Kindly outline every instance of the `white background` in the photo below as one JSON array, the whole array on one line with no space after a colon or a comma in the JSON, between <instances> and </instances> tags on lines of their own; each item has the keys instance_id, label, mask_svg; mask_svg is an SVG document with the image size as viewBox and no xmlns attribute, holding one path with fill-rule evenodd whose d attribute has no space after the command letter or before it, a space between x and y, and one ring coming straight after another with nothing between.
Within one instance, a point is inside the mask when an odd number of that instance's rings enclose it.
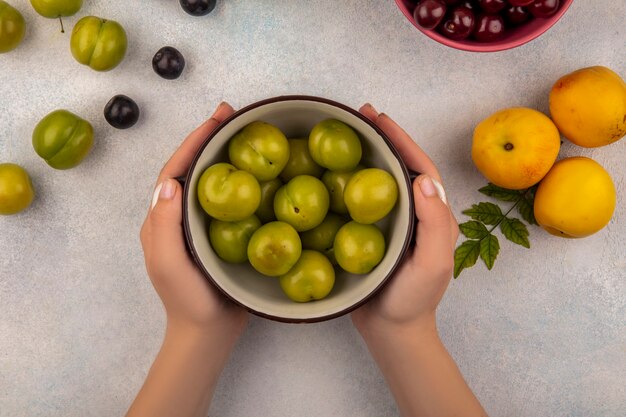
<instances>
[{"instance_id":1,"label":"white background","mask_svg":"<svg viewBox=\"0 0 626 417\"><path fill-rule=\"evenodd\" d=\"M77 16L65 19L67 34L59 33L58 22L37 16L26 0L10 0L25 16L28 27L24 43L12 53L0 55L0 161L19 163L31 173L39 196L31 208L20 215L0 218L0 416L122 416L142 382L162 340L164 318L161 305L146 276L138 236L158 171L186 134L208 117L219 101L226 100L236 107L281 94L312 94L336 100L356 108L367 100L396 119L434 159L444 179L451 206L461 221L468 219L460 211L483 199L476 190L486 183L470 161L471 131L479 121L500 108L525 105L547 112L548 90L560 76L584 66L605 65L626 77L626 1L576 1L560 22L539 39L511 51L478 55L447 48L423 36L404 18L393 1L267 0L221 0L213 14L199 19L186 15L175 0L88 0ZM479 264L452 282L439 311L441 335L477 395L492 416L616 416L626 414L625 237L625 139L608 147L586 150L564 142L560 156L583 155L592 157L610 171L618 191L618 207L608 228L584 240L561 240L532 227L530 251L501 239L501 253L491 273ZM397 409L385 383L348 317L316 325L284 325L253 317L220 382L210 414L222 417L352 416L369 417L398 416ZM97 140L91 155L78 168L63 172L50 169L31 149L31 130L45 114L63 107L91 121ZM126 29L130 41L127 57L119 67L109 73L97 73L75 62L68 49L72 24L87 14L118 20ZM133 97L142 109L141 121L129 131L116 131L105 122L101 111L110 97L122 93ZM152 55L163 45L177 46L188 62L182 78L173 82L159 78L150 67Z\"/></svg>"}]
</instances>

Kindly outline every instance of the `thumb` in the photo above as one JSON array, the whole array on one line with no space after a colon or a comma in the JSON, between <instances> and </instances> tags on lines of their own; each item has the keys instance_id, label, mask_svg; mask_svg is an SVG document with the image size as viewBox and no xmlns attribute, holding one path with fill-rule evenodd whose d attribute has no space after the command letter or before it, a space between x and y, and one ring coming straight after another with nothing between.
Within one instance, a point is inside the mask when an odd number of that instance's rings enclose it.
<instances>
[{"instance_id":1,"label":"thumb","mask_svg":"<svg viewBox=\"0 0 626 417\"><path fill-rule=\"evenodd\" d=\"M453 246L451 242L452 228L452 219L443 188L439 182L427 175L421 175L413 182L413 187L416 215L419 221L417 225L417 237L414 257L418 264L431 270L438 270L449 267L453 257Z\"/></svg>"},{"instance_id":2,"label":"thumb","mask_svg":"<svg viewBox=\"0 0 626 417\"><path fill-rule=\"evenodd\" d=\"M153 197L152 206L149 216L149 220L151 224L151 230L153 250L158 253L164 254L170 252L172 248L185 247L182 226L182 188L178 181L170 178L166 178L156 188ZM161 245L165 247L158 247Z\"/></svg>"}]
</instances>

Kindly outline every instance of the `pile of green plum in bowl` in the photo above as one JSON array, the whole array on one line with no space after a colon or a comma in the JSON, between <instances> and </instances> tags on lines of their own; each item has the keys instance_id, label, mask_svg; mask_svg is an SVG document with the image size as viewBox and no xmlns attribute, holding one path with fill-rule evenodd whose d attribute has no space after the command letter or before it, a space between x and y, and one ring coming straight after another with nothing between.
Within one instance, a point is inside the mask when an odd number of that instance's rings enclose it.
<instances>
[{"instance_id":1,"label":"pile of green plum in bowl","mask_svg":"<svg viewBox=\"0 0 626 417\"><path fill-rule=\"evenodd\" d=\"M265 100L251 105L235 113L214 131L196 156L185 181L184 224L188 244L193 257L207 277L232 300L260 316L287 322L313 322L340 316L356 308L376 293L401 262L409 246L414 229L414 218L410 176L396 149L376 126L356 111L330 100L305 96L288 96Z\"/></svg>"}]
</instances>

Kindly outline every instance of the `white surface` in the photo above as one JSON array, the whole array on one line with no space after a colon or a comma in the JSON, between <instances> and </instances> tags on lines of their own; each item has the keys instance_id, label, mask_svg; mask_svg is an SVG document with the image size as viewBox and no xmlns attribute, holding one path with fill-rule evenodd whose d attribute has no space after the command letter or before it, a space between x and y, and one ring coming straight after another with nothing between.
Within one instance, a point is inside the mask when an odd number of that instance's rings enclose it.
<instances>
[{"instance_id":1,"label":"white surface","mask_svg":"<svg viewBox=\"0 0 626 417\"><path fill-rule=\"evenodd\" d=\"M59 34L57 21L37 17L26 0L10 0L23 12L28 24L25 42L15 52L0 56L0 160L22 164L32 175L39 195L32 208L18 216L0 218L0 416L122 416L140 386L161 342L164 321L161 305L146 276L138 235L159 169L186 134L205 119L222 99L237 107L274 95L299 93L322 96L356 107L367 100L396 119L436 161L444 178L449 201L461 221L461 210L482 199L476 190L486 182L473 167L469 154L472 128L483 118L502 107L524 105L547 111L547 91L559 76L581 67L602 64L625 76L626 1L577 1L558 24L538 40L511 51L483 55L447 49L417 32L391 1L269 0L241 1L223 0L211 15L200 19L185 15L174 0L132 1L87 1L79 15L64 20L69 30L81 16L91 14L117 20L126 28L130 43L126 60L110 73L97 73L74 62L69 51L69 33ZM562 240L532 228L530 251L501 240L501 253L492 272L477 265L452 283L440 307L439 322L443 338L478 397L492 416L618 416L626 414L625 237L625 141L588 151L565 142L560 155L590 155L611 173L618 191L618 205L610 226L585 240ZM210 414L222 417L352 416L369 417L398 416L397 409L380 374L347 317L316 325L286 325L253 318L223 375ZM57 107L74 111L94 123L97 145L82 166L67 172L54 171L35 155L30 144L31 131L40 118ZM101 115L108 98L121 92L135 98L143 112L139 124L129 131L115 131ZM180 49L188 63L183 77L175 82L161 79L151 71L151 56L166 43Z\"/></svg>"}]
</instances>

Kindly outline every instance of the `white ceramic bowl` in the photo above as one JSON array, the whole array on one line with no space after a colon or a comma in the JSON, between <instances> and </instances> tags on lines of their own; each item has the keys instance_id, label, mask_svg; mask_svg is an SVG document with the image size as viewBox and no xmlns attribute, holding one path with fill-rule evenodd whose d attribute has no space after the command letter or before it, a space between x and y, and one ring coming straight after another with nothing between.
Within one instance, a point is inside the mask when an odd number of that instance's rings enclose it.
<instances>
[{"instance_id":1,"label":"white ceramic bowl","mask_svg":"<svg viewBox=\"0 0 626 417\"><path fill-rule=\"evenodd\" d=\"M352 311L373 296L391 276L402 260L410 245L415 230L411 177L399 154L382 131L358 112L346 106L326 99L306 96L282 96L261 101L241 109L222 123L206 140L193 161L185 181L184 204L184 229L191 254L207 278L230 299L256 315L284 322L314 322L334 318ZM209 219L198 202L196 191L199 178L204 170L216 162L228 162L227 147L228 140L250 122L261 120L277 126L288 138L306 137L315 124L327 118L337 119L352 127L361 138L363 149L363 162L366 166L384 168L395 177L399 186L399 197L395 209L378 224L385 236L387 248L383 260L373 271L365 275L353 275L337 268L335 287L325 299L307 303L292 302L282 291L277 278L264 276L254 270L248 263L239 265L229 264L219 259L211 248L207 232Z\"/></svg>"}]
</instances>

